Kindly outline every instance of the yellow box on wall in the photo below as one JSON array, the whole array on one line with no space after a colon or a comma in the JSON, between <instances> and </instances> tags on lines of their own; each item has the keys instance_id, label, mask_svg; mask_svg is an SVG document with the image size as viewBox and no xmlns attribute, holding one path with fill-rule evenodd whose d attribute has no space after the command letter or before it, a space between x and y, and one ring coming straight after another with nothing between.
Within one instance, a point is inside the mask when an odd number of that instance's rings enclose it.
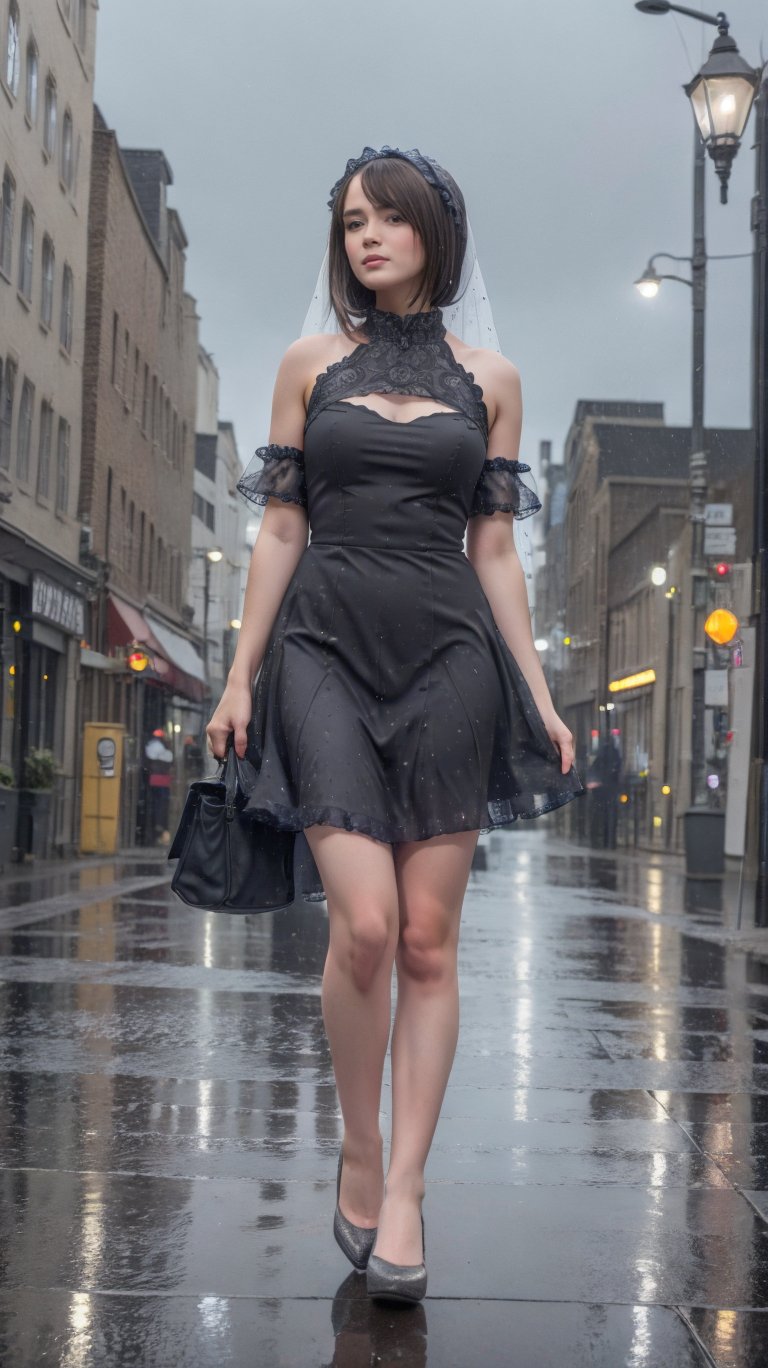
<instances>
[{"instance_id":1,"label":"yellow box on wall","mask_svg":"<svg viewBox=\"0 0 768 1368\"><path fill-rule=\"evenodd\" d=\"M121 782L125 728L121 724L88 722L84 727L80 838L80 853L112 854L116 851L119 820Z\"/></svg>"}]
</instances>

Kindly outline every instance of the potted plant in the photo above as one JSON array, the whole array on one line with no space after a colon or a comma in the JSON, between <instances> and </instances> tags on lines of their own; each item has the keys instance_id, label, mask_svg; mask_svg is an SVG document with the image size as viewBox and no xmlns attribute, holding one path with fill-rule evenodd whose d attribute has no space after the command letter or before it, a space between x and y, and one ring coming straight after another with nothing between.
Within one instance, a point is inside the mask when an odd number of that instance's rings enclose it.
<instances>
[{"instance_id":1,"label":"potted plant","mask_svg":"<svg viewBox=\"0 0 768 1368\"><path fill-rule=\"evenodd\" d=\"M0 763L0 872L4 870L6 865L10 862L15 847L18 807L18 792L15 786L13 770L8 766Z\"/></svg>"},{"instance_id":2,"label":"potted plant","mask_svg":"<svg viewBox=\"0 0 768 1368\"><path fill-rule=\"evenodd\" d=\"M53 787L58 768L53 751L45 748L32 748L25 754L22 770L22 785L19 792L19 815L20 821L19 854L21 859L44 858L49 854L50 836L50 823Z\"/></svg>"}]
</instances>

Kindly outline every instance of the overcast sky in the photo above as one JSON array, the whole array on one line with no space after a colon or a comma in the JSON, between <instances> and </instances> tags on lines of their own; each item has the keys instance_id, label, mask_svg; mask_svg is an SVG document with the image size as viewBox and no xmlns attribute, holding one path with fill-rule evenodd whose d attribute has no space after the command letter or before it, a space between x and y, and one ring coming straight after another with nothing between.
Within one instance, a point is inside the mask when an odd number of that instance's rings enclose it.
<instances>
[{"instance_id":1,"label":"overcast sky","mask_svg":"<svg viewBox=\"0 0 768 1368\"><path fill-rule=\"evenodd\" d=\"M300 331L327 239L329 188L365 144L418 147L447 166L464 191L504 353L520 368L525 421L520 455L537 469L539 440L551 438L556 461L579 398L663 401L668 424L690 424L691 290L666 281L656 301L643 301L632 284L653 252L691 255L693 119L683 88L704 59L718 30L684 16L643 16L629 0L472 0L388 0L384 6L309 0L161 0L100 0L95 99L123 147L162 147L174 171L169 200L179 212L189 240L186 286L197 299L202 343L214 356L221 376L221 418L233 420L243 462L267 438L273 381L280 356ZM708 426L748 426L750 419L750 261L711 261L708 274L705 420ZM750 200L754 189L753 115L731 177L728 206L720 206L713 164L707 161L707 250L709 254L750 252ZM731 0L726 12L743 58L759 66L767 23L764 0ZM659 269L687 273L687 266L661 261Z\"/></svg>"}]
</instances>

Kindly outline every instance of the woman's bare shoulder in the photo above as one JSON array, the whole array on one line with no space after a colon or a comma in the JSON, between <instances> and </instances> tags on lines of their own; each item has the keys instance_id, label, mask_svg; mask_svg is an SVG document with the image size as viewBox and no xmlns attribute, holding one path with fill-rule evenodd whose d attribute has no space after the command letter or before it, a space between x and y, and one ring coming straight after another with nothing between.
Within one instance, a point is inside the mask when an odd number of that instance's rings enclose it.
<instances>
[{"instance_id":1,"label":"woman's bare shoulder","mask_svg":"<svg viewBox=\"0 0 768 1368\"><path fill-rule=\"evenodd\" d=\"M510 385L519 385L520 379L519 371L512 361L498 352L489 348L467 346L458 336L448 332L446 338L457 361L469 372L483 391L484 400L489 413L490 426L493 425L495 411L502 395Z\"/></svg>"},{"instance_id":2,"label":"woman's bare shoulder","mask_svg":"<svg viewBox=\"0 0 768 1368\"><path fill-rule=\"evenodd\" d=\"M356 344L342 333L318 333L304 335L292 342L286 350L281 362L281 369L288 371L301 385L307 401L318 376L332 364L350 354Z\"/></svg>"}]
</instances>

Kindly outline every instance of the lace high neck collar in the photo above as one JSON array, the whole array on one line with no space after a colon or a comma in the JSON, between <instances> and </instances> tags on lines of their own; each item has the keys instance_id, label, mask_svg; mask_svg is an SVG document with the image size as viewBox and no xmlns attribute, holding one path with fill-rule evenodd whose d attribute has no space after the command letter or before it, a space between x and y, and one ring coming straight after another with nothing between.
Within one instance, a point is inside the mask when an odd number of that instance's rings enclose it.
<instances>
[{"instance_id":1,"label":"lace high neck collar","mask_svg":"<svg viewBox=\"0 0 768 1368\"><path fill-rule=\"evenodd\" d=\"M393 344L402 351L415 344L442 340L447 332L442 320L442 313L439 308L402 315L370 306L366 309L364 330L371 342L380 341Z\"/></svg>"}]
</instances>

